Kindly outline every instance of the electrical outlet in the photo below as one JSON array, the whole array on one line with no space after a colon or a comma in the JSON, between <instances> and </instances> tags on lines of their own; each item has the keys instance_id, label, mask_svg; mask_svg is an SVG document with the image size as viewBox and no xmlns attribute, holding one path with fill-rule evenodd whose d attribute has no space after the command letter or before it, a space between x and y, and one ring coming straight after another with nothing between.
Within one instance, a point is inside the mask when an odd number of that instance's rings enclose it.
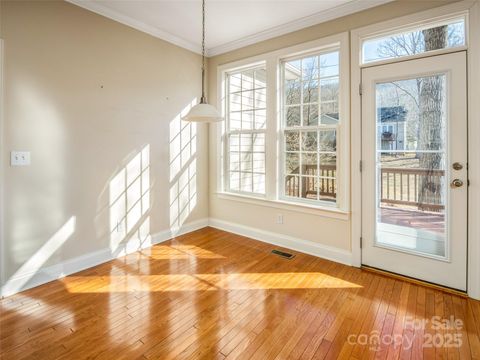
<instances>
[{"instance_id":1,"label":"electrical outlet","mask_svg":"<svg viewBox=\"0 0 480 360\"><path fill-rule=\"evenodd\" d=\"M29 166L31 163L31 159L30 152L28 151L12 151L11 154L11 166Z\"/></svg>"},{"instance_id":2,"label":"electrical outlet","mask_svg":"<svg viewBox=\"0 0 480 360\"><path fill-rule=\"evenodd\" d=\"M283 214L277 214L277 224L283 224L284 219L283 218Z\"/></svg>"}]
</instances>

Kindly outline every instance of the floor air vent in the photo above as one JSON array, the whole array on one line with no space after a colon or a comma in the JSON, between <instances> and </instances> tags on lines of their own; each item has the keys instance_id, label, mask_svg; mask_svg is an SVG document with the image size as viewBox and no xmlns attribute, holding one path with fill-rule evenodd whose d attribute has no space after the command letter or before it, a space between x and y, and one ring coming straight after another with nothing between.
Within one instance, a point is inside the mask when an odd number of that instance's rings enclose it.
<instances>
[{"instance_id":1,"label":"floor air vent","mask_svg":"<svg viewBox=\"0 0 480 360\"><path fill-rule=\"evenodd\" d=\"M272 250L272 253L279 256L284 258L287 259L292 259L296 256L294 255L289 253L283 252L279 250Z\"/></svg>"}]
</instances>

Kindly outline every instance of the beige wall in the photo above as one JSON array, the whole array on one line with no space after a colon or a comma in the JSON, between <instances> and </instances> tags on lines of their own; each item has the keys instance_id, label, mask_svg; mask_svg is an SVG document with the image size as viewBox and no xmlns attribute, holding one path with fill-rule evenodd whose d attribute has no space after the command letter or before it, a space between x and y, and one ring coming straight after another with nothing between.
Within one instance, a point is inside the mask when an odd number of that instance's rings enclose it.
<instances>
[{"instance_id":1,"label":"beige wall","mask_svg":"<svg viewBox=\"0 0 480 360\"><path fill-rule=\"evenodd\" d=\"M216 151L217 143L215 126L210 127L210 192L209 213L211 218L286 235L309 241L339 248L345 250L351 250L350 229L350 220L345 220L281 209L272 209L271 204L267 206L253 205L221 198L216 194L217 190L216 178L217 174L215 165L218 157ZM320 24L224 54L209 58L209 99L216 104L217 94L217 67L221 65L317 39L340 33L371 24L443 5L453 1L410 1L400 0L361 12ZM284 217L284 224L276 224L276 216L280 212Z\"/></svg>"},{"instance_id":2,"label":"beige wall","mask_svg":"<svg viewBox=\"0 0 480 360\"><path fill-rule=\"evenodd\" d=\"M2 1L1 29L5 47L5 68L4 149L5 212L4 217L5 252L3 259L7 279L22 272L34 271L37 267L55 264L99 250L120 248L116 242L135 234L139 226L149 219L151 235L169 229L179 213L171 205L186 183L191 194L182 193L180 202L191 206L180 217L180 222L189 222L208 217L207 174L208 165L207 150L208 135L206 126L199 126L191 153L185 150L177 159L179 114L200 92L200 56L63 1L48 2ZM110 219L121 218L110 206L110 190L123 192L117 180L123 168L148 144L150 159L150 199L143 198L151 205L139 221L132 217L132 228L128 236L117 230L110 236ZM28 167L9 167L10 150L31 150L32 165ZM185 145L191 136L184 130L181 136ZM36 259L37 263L21 268L30 259ZM141 237L145 236L146 225L142 225Z\"/></svg>"}]
</instances>

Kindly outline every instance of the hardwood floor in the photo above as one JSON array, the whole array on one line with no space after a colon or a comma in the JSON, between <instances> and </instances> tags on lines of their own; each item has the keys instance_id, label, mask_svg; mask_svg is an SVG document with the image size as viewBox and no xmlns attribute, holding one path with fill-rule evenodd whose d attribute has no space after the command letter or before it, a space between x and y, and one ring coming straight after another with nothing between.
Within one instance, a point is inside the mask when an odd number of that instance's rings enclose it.
<instances>
[{"instance_id":1,"label":"hardwood floor","mask_svg":"<svg viewBox=\"0 0 480 360\"><path fill-rule=\"evenodd\" d=\"M414 359L427 358L480 359L480 302L459 297L436 290L371 273L300 253L293 260L286 260L270 253L273 246L211 228L205 228L173 240L4 299L0 303L0 358L5 359L137 359L361 359L365 358Z\"/></svg>"}]
</instances>

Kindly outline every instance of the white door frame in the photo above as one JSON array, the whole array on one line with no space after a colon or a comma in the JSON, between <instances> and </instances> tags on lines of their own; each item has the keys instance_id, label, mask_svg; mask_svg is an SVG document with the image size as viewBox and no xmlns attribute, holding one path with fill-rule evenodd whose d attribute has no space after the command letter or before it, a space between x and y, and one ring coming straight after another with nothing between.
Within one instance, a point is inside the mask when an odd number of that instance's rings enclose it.
<instances>
[{"instance_id":1,"label":"white door frame","mask_svg":"<svg viewBox=\"0 0 480 360\"><path fill-rule=\"evenodd\" d=\"M447 17L457 16L466 16L467 61L468 103L467 109L469 138L469 179L470 183L469 192L468 218L469 222L468 235L468 257L467 292L470 297L480 300L480 246L480 222L474 219L480 218L480 155L478 151L478 142L472 141L480 135L480 103L474 99L473 94L480 94L480 69L473 65L480 63L480 44L477 38L468 42L469 34L480 34L480 7L479 0L467 0L459 2L357 29L351 32L351 193L351 210L352 214L351 229L352 253L352 265L361 267L362 202L361 193L362 188L360 163L362 155L361 100L360 90L361 80L361 43L366 37L417 24L427 23ZM448 50L443 50L438 53L450 52Z\"/></svg>"}]
</instances>

